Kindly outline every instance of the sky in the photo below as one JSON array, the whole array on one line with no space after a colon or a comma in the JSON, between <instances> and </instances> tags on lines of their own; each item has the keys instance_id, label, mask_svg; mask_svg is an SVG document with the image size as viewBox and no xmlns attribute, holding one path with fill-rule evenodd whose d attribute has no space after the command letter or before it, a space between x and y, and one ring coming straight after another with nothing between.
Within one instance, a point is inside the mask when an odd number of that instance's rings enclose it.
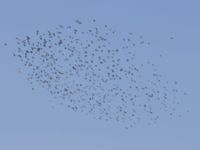
<instances>
[{"instance_id":1,"label":"sky","mask_svg":"<svg viewBox=\"0 0 200 150\"><path fill-rule=\"evenodd\" d=\"M186 150L190 149L195 150L200 150L200 116L199 102L200 94L199 90L200 80L200 72L199 68L200 60L200 21L199 17L200 11L199 7L200 3L198 0L170 0L166 1L160 0L103 0L99 1L95 0L17 0L13 1L9 0L0 0L0 105L0 149L5 150L42 150L46 149L51 150L64 150L68 149L73 150L119 150L123 149L130 150L136 149L139 150L178 150L176 149ZM188 92L188 96L183 101L183 109L189 109L189 113L183 112L183 117L172 119L163 118L156 124L151 126L141 125L137 125L129 130L125 130L120 125L112 123L107 123L96 120L88 116L59 108L52 108L50 101L54 98L45 90L39 87L33 92L30 85L23 75L18 72L18 62L13 58L12 53L16 49L15 38L19 36L24 36L32 33L38 29L42 30L51 29L60 24L68 25L78 19L86 22L94 18L99 22L108 24L121 33L125 33L131 31L137 35L141 35L150 40L152 44L152 51L164 54L163 59L158 64L162 73L167 79L178 80L181 89ZM9 46L4 46L5 41ZM174 40L169 39L174 36Z\"/></svg>"}]
</instances>

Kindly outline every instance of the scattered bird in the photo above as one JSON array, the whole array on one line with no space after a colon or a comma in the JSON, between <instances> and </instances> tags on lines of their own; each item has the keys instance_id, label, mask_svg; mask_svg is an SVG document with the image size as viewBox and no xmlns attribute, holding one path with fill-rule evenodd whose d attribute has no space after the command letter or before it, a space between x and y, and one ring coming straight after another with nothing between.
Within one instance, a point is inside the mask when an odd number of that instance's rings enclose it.
<instances>
[{"instance_id":1,"label":"scattered bird","mask_svg":"<svg viewBox=\"0 0 200 150\"><path fill-rule=\"evenodd\" d=\"M83 21L76 20L74 26L59 25L55 30L44 32L36 30L35 35L29 36L22 38L17 37L16 40L18 47L13 56L19 60L24 68L27 79L32 85L36 84L46 89L55 99L54 104L73 110L75 112L79 112L94 116L97 120L112 121L125 124L126 129L131 128L136 124L143 121L149 124L156 123L160 117L160 110L169 115L170 119L176 113L175 109L181 101L175 97L180 92L177 88L178 82L165 80L164 76L158 72L156 65L150 60L146 60L145 58L137 59L137 54L136 50L146 45L150 46L150 42L145 40L141 35L138 39L134 37L132 32L128 32L127 37L119 38L116 34L117 32L108 25L100 26L96 23L96 19L92 19L90 28L84 27ZM35 90L34 85L31 90ZM159 54L160 58L164 55ZM182 95L187 95L186 92ZM172 36L170 39L174 39Z\"/></svg>"}]
</instances>

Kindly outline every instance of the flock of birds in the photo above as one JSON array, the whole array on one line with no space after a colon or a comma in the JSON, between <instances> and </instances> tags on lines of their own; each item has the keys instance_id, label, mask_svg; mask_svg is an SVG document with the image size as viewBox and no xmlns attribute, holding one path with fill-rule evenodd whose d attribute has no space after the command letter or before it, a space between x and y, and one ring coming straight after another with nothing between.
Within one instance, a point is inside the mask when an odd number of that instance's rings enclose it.
<instances>
[{"instance_id":1,"label":"flock of birds","mask_svg":"<svg viewBox=\"0 0 200 150\"><path fill-rule=\"evenodd\" d=\"M144 40L143 36L135 37L131 31L125 37L121 37L119 33L107 25L98 25L94 18L85 27L83 22L79 20L74 21L74 26L68 26L60 25L51 31L43 32L37 30L34 35L23 38L16 38L18 49L12 54L21 62L28 81L33 85L33 91L38 85L48 90L50 94L54 97L53 101L55 105L59 105L77 112L81 112L90 115L100 120L113 121L124 124L126 129L133 127L134 125L143 121L149 124L156 123L159 118L163 114L167 114L171 119L177 113L176 109L180 104L180 100L176 97L179 92L177 81L167 81L159 71L155 64L149 60L145 60L137 55L137 49L144 47L148 48L152 43ZM182 92L182 96L188 93ZM169 39L173 40L173 36Z\"/></svg>"}]
</instances>

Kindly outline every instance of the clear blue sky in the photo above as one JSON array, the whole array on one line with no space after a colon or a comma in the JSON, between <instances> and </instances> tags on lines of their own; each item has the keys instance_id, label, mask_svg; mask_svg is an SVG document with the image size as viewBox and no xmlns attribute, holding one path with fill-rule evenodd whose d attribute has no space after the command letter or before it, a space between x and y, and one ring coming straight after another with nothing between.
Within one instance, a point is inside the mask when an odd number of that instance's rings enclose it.
<instances>
[{"instance_id":1,"label":"clear blue sky","mask_svg":"<svg viewBox=\"0 0 200 150\"><path fill-rule=\"evenodd\" d=\"M150 0L65 0L0 0L0 150L81 150L150 150L200 150L200 108L200 91L200 72L199 68L200 60L200 1L196 0ZM137 125L132 129L127 131L123 128L116 124L101 122L86 116L61 109L52 109L49 100L53 99L46 90L39 88L35 91L31 91L31 87L23 75L19 74L17 69L18 65L16 61L12 56L12 52L16 49L15 44L15 37L32 33L37 29L45 30L50 29L60 24L68 25L78 19L85 21L95 18L100 22L109 24L114 28L121 33L131 31L138 35L142 35L151 41L154 50L164 54L163 60L159 64L161 71L169 79L177 79L182 89L188 91L189 94L184 101L183 108L189 108L191 113L184 113L182 118L170 120L163 118L154 126ZM172 42L168 39L172 36L176 38ZM8 42L8 47L3 46L4 42Z\"/></svg>"}]
</instances>

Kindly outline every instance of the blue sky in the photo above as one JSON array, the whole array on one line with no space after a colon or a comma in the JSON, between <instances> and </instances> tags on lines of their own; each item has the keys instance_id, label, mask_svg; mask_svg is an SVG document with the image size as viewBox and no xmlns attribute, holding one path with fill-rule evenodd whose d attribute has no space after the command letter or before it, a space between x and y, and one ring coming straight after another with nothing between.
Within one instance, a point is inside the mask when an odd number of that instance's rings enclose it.
<instances>
[{"instance_id":1,"label":"blue sky","mask_svg":"<svg viewBox=\"0 0 200 150\"><path fill-rule=\"evenodd\" d=\"M200 145L199 141L200 137L200 111L199 107L200 103L199 99L200 95L199 89L200 81L199 77L200 73L199 67L200 61L200 16L199 1L191 0L170 0L166 1L156 0L146 1L148 0L103 0L99 1L95 0L53 0L49 1L45 0L0 0L0 95L0 149L5 150L35 150L45 150L43 149L53 150L57 149L62 150L77 150L81 149L86 150L119 150L123 149L130 150L155 150L159 149L166 150L170 149L175 150L179 149L186 150L200 150ZM86 22L95 18L101 23L106 23L110 25L120 33L125 33L131 31L137 35L142 35L151 41L153 51L164 54L163 59L158 64L162 73L169 79L177 79L181 88L190 94L184 99L182 109L190 109L189 113L183 112L183 118L170 120L163 117L155 126L136 125L133 129L127 131L118 124L108 123L102 122L81 114L57 108L53 109L49 101L53 99L46 90L39 87L33 91L23 75L18 73L18 62L12 57L12 53L16 48L15 41L15 37L33 33L37 29L43 30L50 29L60 24L71 24L74 20L79 19ZM173 41L169 39L171 36L175 37ZM3 45L5 42L9 43L7 47Z\"/></svg>"}]
</instances>

